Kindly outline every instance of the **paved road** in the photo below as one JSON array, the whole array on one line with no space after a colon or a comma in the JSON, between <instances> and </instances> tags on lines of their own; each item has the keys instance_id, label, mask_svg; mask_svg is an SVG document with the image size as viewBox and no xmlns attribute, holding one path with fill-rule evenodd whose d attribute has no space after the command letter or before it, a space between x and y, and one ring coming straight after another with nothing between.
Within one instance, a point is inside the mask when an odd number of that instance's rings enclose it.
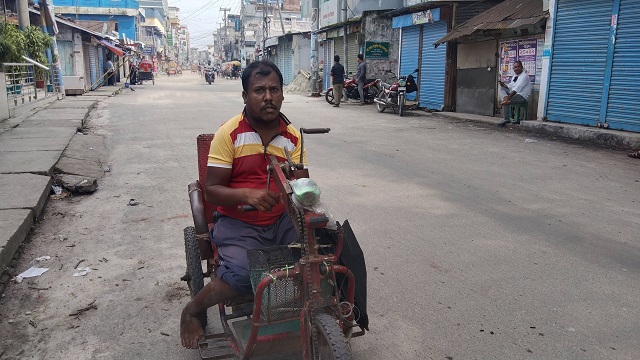
<instances>
[{"instance_id":1,"label":"paved road","mask_svg":"<svg viewBox=\"0 0 640 360\"><path fill-rule=\"evenodd\" d=\"M639 359L640 307L640 163L620 152L546 139L532 134L512 132L473 122L444 120L423 113L402 117L348 104L336 109L320 100L287 94L282 111L300 127L332 127L331 134L306 138L311 175L322 187L323 197L337 220L349 219L365 252L369 271L369 312L371 333L351 341L354 359ZM178 316L189 295L179 278L184 272L182 229L191 223L186 185L196 178L195 136L212 131L242 108L240 81L218 79L211 87L189 72L181 77L165 78L102 102L91 120L92 131L108 138L111 169L94 195L48 204L45 220L39 225L25 251L22 268L35 256L51 255L50 271L41 277L10 286L0 308L0 316L14 321L0 323L3 352L7 358L142 359L197 359L197 353L179 348ZM72 277L74 265L81 260L94 270L85 277ZM95 300L98 307L77 316L67 316ZM133 198L139 206L126 205Z\"/></svg>"}]
</instances>

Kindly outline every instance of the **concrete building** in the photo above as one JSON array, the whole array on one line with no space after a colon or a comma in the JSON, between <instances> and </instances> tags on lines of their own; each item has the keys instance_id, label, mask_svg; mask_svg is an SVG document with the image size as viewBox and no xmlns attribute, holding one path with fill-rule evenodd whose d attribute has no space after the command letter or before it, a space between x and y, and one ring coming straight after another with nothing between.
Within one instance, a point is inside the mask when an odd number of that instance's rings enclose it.
<instances>
[{"instance_id":1,"label":"concrete building","mask_svg":"<svg viewBox=\"0 0 640 360\"><path fill-rule=\"evenodd\" d=\"M139 7L138 1L132 0L52 0L56 14L74 20L79 24L99 33L106 34L121 39L139 40L137 36ZM96 21L101 23L96 25Z\"/></svg>"}]
</instances>

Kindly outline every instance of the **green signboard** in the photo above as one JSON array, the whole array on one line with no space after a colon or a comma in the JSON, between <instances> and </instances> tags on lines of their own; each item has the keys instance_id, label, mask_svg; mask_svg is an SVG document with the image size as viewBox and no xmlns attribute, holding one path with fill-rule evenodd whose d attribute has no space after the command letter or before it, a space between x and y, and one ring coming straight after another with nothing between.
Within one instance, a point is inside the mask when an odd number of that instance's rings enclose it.
<instances>
[{"instance_id":1,"label":"green signboard","mask_svg":"<svg viewBox=\"0 0 640 360\"><path fill-rule=\"evenodd\" d=\"M365 44L365 58L370 59L389 59L389 42L371 42L367 41Z\"/></svg>"},{"instance_id":2,"label":"green signboard","mask_svg":"<svg viewBox=\"0 0 640 360\"><path fill-rule=\"evenodd\" d=\"M169 46L173 46L173 38L171 34L167 34L167 45Z\"/></svg>"}]
</instances>

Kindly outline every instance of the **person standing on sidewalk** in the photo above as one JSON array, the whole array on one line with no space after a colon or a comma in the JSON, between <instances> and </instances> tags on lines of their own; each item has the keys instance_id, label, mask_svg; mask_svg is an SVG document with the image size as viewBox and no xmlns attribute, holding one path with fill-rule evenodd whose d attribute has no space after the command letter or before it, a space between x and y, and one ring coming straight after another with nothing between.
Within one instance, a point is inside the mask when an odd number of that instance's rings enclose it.
<instances>
[{"instance_id":1,"label":"person standing on sidewalk","mask_svg":"<svg viewBox=\"0 0 640 360\"><path fill-rule=\"evenodd\" d=\"M363 54L357 54L358 63L357 72L354 78L357 84L360 97L360 106L365 105L364 94L364 90L363 88L365 84L366 80L366 65L363 60L364 58Z\"/></svg>"},{"instance_id":2,"label":"person standing on sidewalk","mask_svg":"<svg viewBox=\"0 0 640 360\"><path fill-rule=\"evenodd\" d=\"M340 59L339 55L334 55L334 64L331 69L330 75L331 75L332 84L335 104L332 106L339 107L340 105L343 90L344 78L345 71L344 66L340 63Z\"/></svg>"},{"instance_id":3,"label":"person standing on sidewalk","mask_svg":"<svg viewBox=\"0 0 640 360\"><path fill-rule=\"evenodd\" d=\"M109 54L107 57L107 61L105 64L105 70L107 81L107 85L115 85L115 71L111 56Z\"/></svg>"}]
</instances>

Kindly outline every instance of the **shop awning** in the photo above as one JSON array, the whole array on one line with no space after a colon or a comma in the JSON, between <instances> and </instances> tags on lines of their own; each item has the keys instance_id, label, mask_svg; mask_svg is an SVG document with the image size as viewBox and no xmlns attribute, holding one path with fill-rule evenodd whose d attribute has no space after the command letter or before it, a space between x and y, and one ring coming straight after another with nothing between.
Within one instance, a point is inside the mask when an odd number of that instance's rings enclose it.
<instances>
[{"instance_id":1,"label":"shop awning","mask_svg":"<svg viewBox=\"0 0 640 360\"><path fill-rule=\"evenodd\" d=\"M436 46L442 43L471 35L477 31L488 30L513 29L528 25L533 25L548 17L548 12L543 10L543 5L541 0L507 0L472 18L466 22L454 28L442 38L434 43Z\"/></svg>"},{"instance_id":2,"label":"shop awning","mask_svg":"<svg viewBox=\"0 0 640 360\"><path fill-rule=\"evenodd\" d=\"M104 46L106 47L115 54L119 56L120 57L124 56L124 52L120 49L113 45L103 40L100 40L100 43Z\"/></svg>"}]
</instances>

